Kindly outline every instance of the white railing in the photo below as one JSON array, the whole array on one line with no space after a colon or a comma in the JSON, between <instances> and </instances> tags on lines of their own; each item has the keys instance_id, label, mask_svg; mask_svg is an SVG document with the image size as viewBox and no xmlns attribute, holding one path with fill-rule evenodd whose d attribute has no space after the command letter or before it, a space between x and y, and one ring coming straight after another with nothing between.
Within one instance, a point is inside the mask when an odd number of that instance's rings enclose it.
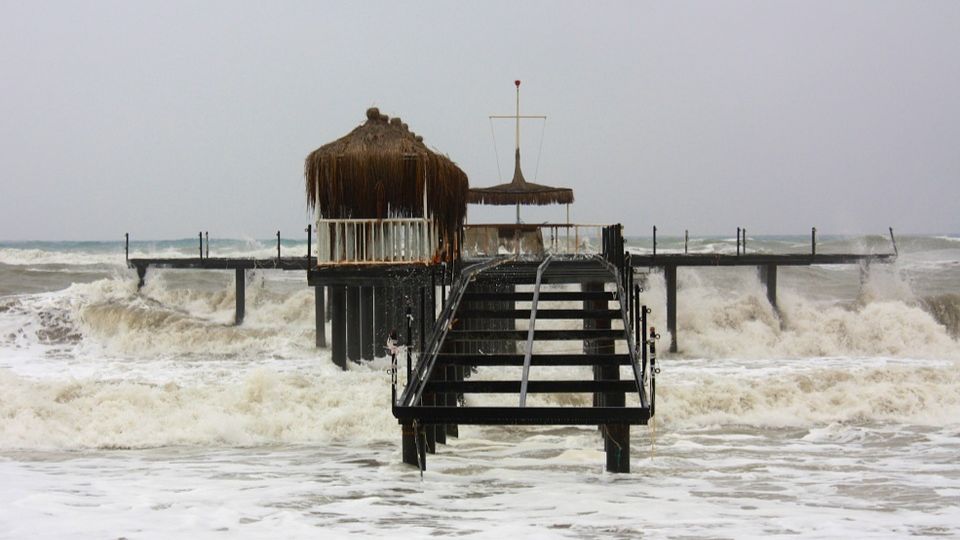
<instances>
[{"instance_id":1,"label":"white railing","mask_svg":"<svg viewBox=\"0 0 960 540\"><path fill-rule=\"evenodd\" d=\"M437 255L439 243L437 225L427 218L392 218L388 219L317 219L317 265L334 264L366 264L406 262L415 263L427 263L433 261Z\"/></svg>"},{"instance_id":2,"label":"white railing","mask_svg":"<svg viewBox=\"0 0 960 540\"><path fill-rule=\"evenodd\" d=\"M464 225L464 238L463 255L469 257L483 257L507 254L514 254L531 256L558 255L591 255L600 253L602 249L602 230L605 225L585 224L474 224Z\"/></svg>"}]
</instances>

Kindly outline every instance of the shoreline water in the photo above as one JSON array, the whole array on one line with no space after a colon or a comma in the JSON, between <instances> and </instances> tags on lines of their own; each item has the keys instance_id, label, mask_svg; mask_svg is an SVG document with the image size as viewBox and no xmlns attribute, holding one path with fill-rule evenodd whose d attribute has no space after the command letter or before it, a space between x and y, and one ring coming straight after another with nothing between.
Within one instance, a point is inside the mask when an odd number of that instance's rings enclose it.
<instances>
[{"instance_id":1,"label":"shoreline water","mask_svg":"<svg viewBox=\"0 0 960 540\"><path fill-rule=\"evenodd\" d=\"M432 456L424 477L399 463L399 428L389 412L389 378L385 358L341 372L333 367L327 351L313 348L313 302L301 272L257 271L249 284L247 317L242 327L232 326L232 274L224 271L152 271L141 293L116 243L87 246L0 247L0 475L0 538L121 537L284 537L429 535L575 537L751 537L784 535L829 538L844 535L883 538L960 535L960 350L954 325L960 287L960 242L932 237L903 238L898 263L872 268L864 282L858 267L784 268L780 276L780 315L772 311L753 269L683 269L679 274L681 354L661 356L656 427L632 430L633 474L618 476L602 472L602 443L592 428L461 427L461 436ZM653 323L663 328L663 279L651 273L643 297L654 309ZM803 238L750 242L757 249L802 249ZM192 253L196 245L174 242L143 254ZM240 257L276 249L267 242L229 248ZM698 245L698 249L733 249L731 238ZM838 240L837 249L851 250L863 239Z\"/></svg>"}]
</instances>

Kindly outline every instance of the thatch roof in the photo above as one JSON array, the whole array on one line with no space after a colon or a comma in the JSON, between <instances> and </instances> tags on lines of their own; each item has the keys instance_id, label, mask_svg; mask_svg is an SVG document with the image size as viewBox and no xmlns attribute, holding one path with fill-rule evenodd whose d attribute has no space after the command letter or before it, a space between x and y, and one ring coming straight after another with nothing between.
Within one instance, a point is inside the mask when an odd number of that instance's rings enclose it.
<instances>
[{"instance_id":1,"label":"thatch roof","mask_svg":"<svg viewBox=\"0 0 960 540\"><path fill-rule=\"evenodd\" d=\"M305 161L306 195L310 207L319 206L320 215L329 219L363 218L414 217L423 215L424 182L426 182L428 211L437 221L445 232L454 233L459 231L466 215L466 198L469 187L466 174L450 159L431 150L397 116L391 119L376 108L367 109L367 121L343 137L321 147L310 154Z\"/></svg>"},{"instance_id":2,"label":"thatch roof","mask_svg":"<svg viewBox=\"0 0 960 540\"><path fill-rule=\"evenodd\" d=\"M528 205L571 204L574 200L573 189L548 186L526 182L523 176L520 166L520 152L518 147L515 154L515 169L513 178L511 182L484 188L473 188L469 190L468 202L472 204L501 205L513 205L517 204Z\"/></svg>"}]
</instances>

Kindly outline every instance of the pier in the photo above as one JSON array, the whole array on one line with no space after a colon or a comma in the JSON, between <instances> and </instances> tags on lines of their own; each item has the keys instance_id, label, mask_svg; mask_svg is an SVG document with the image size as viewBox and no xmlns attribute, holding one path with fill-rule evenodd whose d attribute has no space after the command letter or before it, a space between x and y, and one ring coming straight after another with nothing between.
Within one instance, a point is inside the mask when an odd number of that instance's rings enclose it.
<instances>
[{"instance_id":1,"label":"pier","mask_svg":"<svg viewBox=\"0 0 960 540\"><path fill-rule=\"evenodd\" d=\"M766 290L766 296L772 307L777 310L778 267L826 265L853 265L868 266L872 264L884 264L894 262L897 258L895 238L891 227L890 232L892 252L883 254L854 254L850 253L830 254L816 253L816 228L812 229L810 253L773 254L767 253L746 253L745 231L738 230L737 254L667 253L656 253L656 227L654 227L653 252L645 255L631 254L630 263L633 268L654 269L663 273L666 287L666 307L667 329L671 337L669 352L678 352L677 310L677 269L681 267L755 267ZM690 238L685 233L685 240Z\"/></svg>"},{"instance_id":2,"label":"pier","mask_svg":"<svg viewBox=\"0 0 960 540\"><path fill-rule=\"evenodd\" d=\"M817 254L814 228L810 254L747 253L745 230L738 229L736 254L658 253L655 227L651 254L628 253L621 224L524 224L519 217L522 204L572 204L573 190L525 182L520 166L519 119L519 86L517 82L517 141L513 181L488 188L469 188L465 174L449 159L432 151L401 121L369 108L366 122L344 136L313 151L305 162L306 197L316 219L307 229L307 253L284 256L278 230L276 257L256 259L210 257L209 236L200 233L197 258L130 258L127 235L127 265L136 270L141 287L150 268L235 271L235 324L244 323L247 270L263 269L306 272L306 285L314 288L316 347L330 347L331 362L345 370L353 363L389 355L392 363L391 410L400 425L402 461L425 470L427 457L459 432L459 425L597 425L606 455L606 471L630 472L630 427L647 424L656 414L657 332L647 323L654 306L641 305L640 269L663 271L666 285L666 314L671 351L677 352L677 269L681 267L742 266L758 268L771 305L776 309L778 267L889 262L896 258L895 239L892 254ZM466 204L516 205L517 224L466 223ZM508 405L478 405L485 395L510 396ZM557 405L542 396L569 393ZM326 339L326 320L330 320L330 344ZM550 379L537 376L549 367Z\"/></svg>"}]
</instances>

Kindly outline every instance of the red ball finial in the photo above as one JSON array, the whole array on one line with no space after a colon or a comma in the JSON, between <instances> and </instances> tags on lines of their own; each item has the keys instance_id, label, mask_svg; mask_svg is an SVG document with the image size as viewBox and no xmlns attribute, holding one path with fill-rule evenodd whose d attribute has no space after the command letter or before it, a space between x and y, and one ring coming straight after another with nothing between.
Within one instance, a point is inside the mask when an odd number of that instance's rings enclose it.
<instances>
[{"instance_id":1,"label":"red ball finial","mask_svg":"<svg viewBox=\"0 0 960 540\"><path fill-rule=\"evenodd\" d=\"M520 80L515 80L515 84L518 88L520 86L521 82Z\"/></svg>"}]
</instances>

